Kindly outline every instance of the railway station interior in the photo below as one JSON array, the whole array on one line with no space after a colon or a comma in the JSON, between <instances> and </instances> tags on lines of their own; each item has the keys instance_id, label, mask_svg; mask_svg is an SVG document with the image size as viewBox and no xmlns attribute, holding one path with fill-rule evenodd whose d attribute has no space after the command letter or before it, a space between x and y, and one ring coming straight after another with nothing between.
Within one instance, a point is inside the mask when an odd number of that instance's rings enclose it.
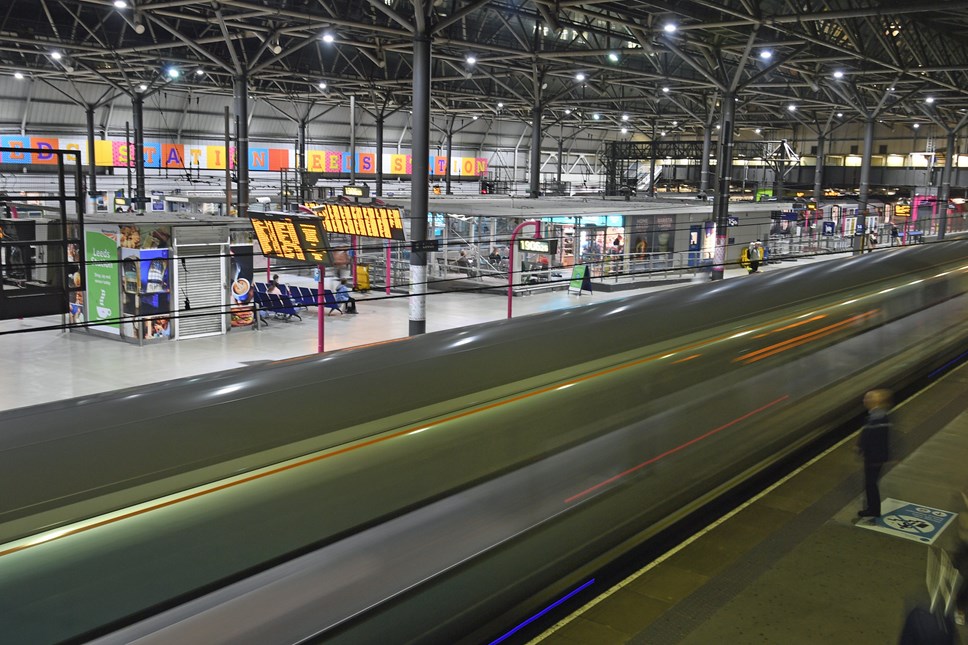
<instances>
[{"instance_id":1,"label":"railway station interior","mask_svg":"<svg viewBox=\"0 0 968 645\"><path fill-rule=\"evenodd\" d=\"M7 0L0 4L0 580L0 643L422 643L433 644L968 643L968 138L968 3L952 0L925 3L700 1L296 0Z\"/></svg>"}]
</instances>

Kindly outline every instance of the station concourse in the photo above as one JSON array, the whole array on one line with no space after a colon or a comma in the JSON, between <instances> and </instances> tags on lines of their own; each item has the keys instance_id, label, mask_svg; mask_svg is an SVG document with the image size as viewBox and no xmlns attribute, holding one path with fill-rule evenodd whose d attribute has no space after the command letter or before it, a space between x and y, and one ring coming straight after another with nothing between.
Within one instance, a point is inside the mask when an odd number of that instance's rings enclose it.
<instances>
[{"instance_id":1,"label":"station concourse","mask_svg":"<svg viewBox=\"0 0 968 645\"><path fill-rule=\"evenodd\" d=\"M944 559L968 538L968 414L960 339L963 266L949 242L968 230L968 3L800 3L500 0L329 0L317 3L186 0L6 0L0 10L0 377L0 438L12 492L0 507L0 621L14 629L97 643L158 642L180 629L186 643L285 644L287 628L309 643L373 632L448 633L469 644L488 628L495 643L883 643L896 641L907 612L959 580ZM691 470L646 510L627 501L630 487L543 518L539 481L569 487L621 463L644 444L680 441L676 434L795 379L803 392L848 386L834 370L815 383L805 369L864 363L865 355L816 351L824 339L871 344L892 332L911 339L911 369L883 342L869 360L902 382L944 354L945 365L895 407L894 461L881 480L886 512L874 521L857 519L863 485L854 432L721 519L709 506L709 525L674 549L584 586L546 615L517 625L491 625L515 612L497 604L518 592L515 584L466 601L467 624L441 609L476 585L501 579L503 565L555 533L579 545L559 560L528 559L517 606L524 607L620 547L574 562L679 495L713 495L700 488L753 459L772 464L772 431L733 417L762 454L740 443ZM775 311L793 312L808 291L821 308L751 337L787 339L728 359L747 334L726 326L758 314L756 282L789 267L818 264L815 283L770 281ZM663 329L689 292L736 296L679 321L705 337L687 357L655 350L642 327L673 334L660 342L694 349L680 328ZM346 575L325 604L351 607L315 632L308 579L309 561ZM590 410L618 387L580 406L568 396L610 378L627 393L583 426L569 418L541 436L547 418ZM517 353L487 372L463 356L492 335ZM58 584L54 571L84 571L129 556L128 565L96 573L119 582L87 595L86 575ZM618 353L580 354L607 322L629 343ZM682 387L650 399L664 385L630 378L669 360ZM414 370L380 392L367 392L390 354ZM503 498L525 528L514 536L483 542L512 518L483 508ZM223 519L252 541L192 559L226 536ZM353 286L358 316L341 315L334 292L342 279ZM581 544L581 520L610 514L620 519ZM636 326L623 317L649 293L667 310L639 312ZM721 407L693 406L687 394L706 385ZM479 536L482 549L435 569L447 548L471 550ZM341 405L343 425L322 431L312 424ZM554 332L530 329L528 319L555 311ZM852 289L877 304L833 323L844 307L860 307ZM294 588L251 612L238 609L258 596ZM772 382L749 365L778 354ZM584 357L541 372L550 352ZM584 312L607 312L581 330L568 325ZM258 401L291 396L276 418ZM528 332L547 352L534 352L508 329ZM157 579L136 580L141 565L158 567ZM218 611L237 611L238 627L227 628ZM528 378L501 380L508 362ZM424 354L392 353L410 339ZM894 262L893 247L923 246ZM381 561L388 542L405 555ZM839 275L837 265L874 255ZM676 454L708 433L657 456Z\"/></svg>"}]
</instances>

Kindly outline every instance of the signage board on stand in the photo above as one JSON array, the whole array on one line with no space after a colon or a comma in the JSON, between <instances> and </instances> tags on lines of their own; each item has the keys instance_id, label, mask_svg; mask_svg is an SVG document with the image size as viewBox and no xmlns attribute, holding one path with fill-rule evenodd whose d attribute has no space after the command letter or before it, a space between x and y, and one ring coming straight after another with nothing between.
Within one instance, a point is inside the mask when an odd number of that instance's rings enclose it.
<instances>
[{"instance_id":1,"label":"signage board on stand","mask_svg":"<svg viewBox=\"0 0 968 645\"><path fill-rule=\"evenodd\" d=\"M569 293L577 293L579 296L584 289L592 294L591 277L587 265L576 265L572 267L572 273L569 284Z\"/></svg>"}]
</instances>

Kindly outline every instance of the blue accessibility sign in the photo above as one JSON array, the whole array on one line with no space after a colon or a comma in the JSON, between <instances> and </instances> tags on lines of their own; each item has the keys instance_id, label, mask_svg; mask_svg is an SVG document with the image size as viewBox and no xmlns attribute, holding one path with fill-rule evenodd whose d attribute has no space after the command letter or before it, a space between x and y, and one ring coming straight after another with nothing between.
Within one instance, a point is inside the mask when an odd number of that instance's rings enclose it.
<instances>
[{"instance_id":1,"label":"blue accessibility sign","mask_svg":"<svg viewBox=\"0 0 968 645\"><path fill-rule=\"evenodd\" d=\"M835 222L831 221L822 221L822 236L833 236L835 229Z\"/></svg>"},{"instance_id":2,"label":"blue accessibility sign","mask_svg":"<svg viewBox=\"0 0 968 645\"><path fill-rule=\"evenodd\" d=\"M872 521L859 521L857 526L902 538L927 544L933 544L945 529L956 518L956 513L922 505L888 498L882 502L882 515Z\"/></svg>"},{"instance_id":3,"label":"blue accessibility sign","mask_svg":"<svg viewBox=\"0 0 968 645\"><path fill-rule=\"evenodd\" d=\"M727 225L731 227L740 225L739 224L739 218L735 216L727 216Z\"/></svg>"}]
</instances>

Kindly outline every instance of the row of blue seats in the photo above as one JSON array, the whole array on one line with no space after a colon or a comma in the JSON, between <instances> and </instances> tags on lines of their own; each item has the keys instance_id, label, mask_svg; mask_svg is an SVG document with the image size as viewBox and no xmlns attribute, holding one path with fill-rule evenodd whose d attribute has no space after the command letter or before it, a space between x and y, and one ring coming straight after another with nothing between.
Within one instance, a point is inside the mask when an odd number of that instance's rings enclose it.
<instances>
[{"instance_id":1,"label":"row of blue seats","mask_svg":"<svg viewBox=\"0 0 968 645\"><path fill-rule=\"evenodd\" d=\"M306 287L279 285L282 294L269 294L267 283L254 283L256 288L255 294L256 302L261 309L273 312L277 317L289 319L294 316L301 320L297 309L317 306L318 298L317 292ZM331 290L325 289L324 294L324 306L326 310L342 313L340 306Z\"/></svg>"}]
</instances>

